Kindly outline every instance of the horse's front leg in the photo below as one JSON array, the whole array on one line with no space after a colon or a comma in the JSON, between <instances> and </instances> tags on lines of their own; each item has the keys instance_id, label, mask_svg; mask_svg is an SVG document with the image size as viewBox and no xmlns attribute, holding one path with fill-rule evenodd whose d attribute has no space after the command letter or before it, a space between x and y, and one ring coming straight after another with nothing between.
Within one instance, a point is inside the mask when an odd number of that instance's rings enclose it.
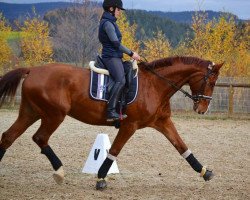
<instances>
[{"instance_id":1,"label":"horse's front leg","mask_svg":"<svg viewBox=\"0 0 250 200\"><path fill-rule=\"evenodd\" d=\"M200 163L194 156L192 152L188 149L186 145L181 138L178 133L173 123L169 117L167 117L167 118L159 120L155 123L155 127L154 128L161 132L164 136L168 137L167 138L182 156L191 166L196 172L200 173L201 177L203 177L205 181L208 181L212 179L214 175L213 172L207 169L203 166Z\"/></svg>"},{"instance_id":2,"label":"horse's front leg","mask_svg":"<svg viewBox=\"0 0 250 200\"><path fill-rule=\"evenodd\" d=\"M98 179L96 185L96 189L98 190L102 190L106 188L107 186L106 180L105 179L110 168L123 147L129 139L135 132L137 128L136 127L134 124L128 124L124 125L124 123L119 130L119 131L109 151L109 153L100 168L98 172Z\"/></svg>"}]
</instances>

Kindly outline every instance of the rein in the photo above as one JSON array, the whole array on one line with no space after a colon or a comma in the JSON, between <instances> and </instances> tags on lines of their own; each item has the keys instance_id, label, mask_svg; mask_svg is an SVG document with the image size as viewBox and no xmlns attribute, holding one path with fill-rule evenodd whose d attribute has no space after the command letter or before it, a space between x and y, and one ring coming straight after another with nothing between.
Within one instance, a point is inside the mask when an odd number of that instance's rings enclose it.
<instances>
[{"instance_id":1,"label":"rein","mask_svg":"<svg viewBox=\"0 0 250 200\"><path fill-rule=\"evenodd\" d=\"M182 92L185 96L186 97L190 98L191 99L195 102L197 102L203 99L208 100L212 100L212 97L200 94L195 95L191 95L190 93L179 87L173 82L163 76L162 76L157 73L151 68L146 65L146 68L153 74L162 79L169 85L177 91L178 91ZM212 73L212 68L214 64L213 65L209 65L208 68L208 72L206 76L204 77L205 81L206 82L208 78ZM146 62L148 62L146 58L144 57L143 57ZM203 78L199 80L200 82Z\"/></svg>"}]
</instances>

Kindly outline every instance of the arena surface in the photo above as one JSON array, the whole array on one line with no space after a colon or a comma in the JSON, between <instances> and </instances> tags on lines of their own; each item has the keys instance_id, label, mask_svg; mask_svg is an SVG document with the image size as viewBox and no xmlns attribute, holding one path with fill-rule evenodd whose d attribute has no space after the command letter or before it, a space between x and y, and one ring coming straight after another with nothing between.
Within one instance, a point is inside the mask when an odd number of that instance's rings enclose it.
<instances>
[{"instance_id":1,"label":"arena surface","mask_svg":"<svg viewBox=\"0 0 250 200\"><path fill-rule=\"evenodd\" d=\"M214 120L174 117L173 120L181 136L200 162L213 170L216 175L212 181L206 182L195 172L178 153L165 137L155 130L148 128L137 131L125 146L119 156L117 160L120 173L108 176L108 188L104 191L95 191L96 176L80 173L98 133L107 133L112 143L117 132L116 128L91 126L82 123L70 118L66 119L50 139L50 144L63 163L66 175L64 185L57 185L52 178L52 168L45 156L40 154L40 150L32 140L32 136L38 128L39 122L30 127L11 147L6 153L0 165L0 200L44 199L89 200L95 199L116 200L155 200L162 199L199 200L226 199L239 200L250 199L250 120ZM0 110L0 136L15 121L18 111Z\"/></svg>"}]
</instances>

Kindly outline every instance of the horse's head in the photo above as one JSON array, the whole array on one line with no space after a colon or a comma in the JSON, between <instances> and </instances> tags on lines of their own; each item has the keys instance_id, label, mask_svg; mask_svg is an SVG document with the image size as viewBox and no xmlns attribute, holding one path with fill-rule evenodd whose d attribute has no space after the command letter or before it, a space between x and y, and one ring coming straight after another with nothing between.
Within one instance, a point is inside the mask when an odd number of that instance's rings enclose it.
<instances>
[{"instance_id":1,"label":"horse's head","mask_svg":"<svg viewBox=\"0 0 250 200\"><path fill-rule=\"evenodd\" d=\"M219 64L215 64L207 60L204 60L196 57L180 56L175 56L156 60L149 63L147 62L143 62L139 64L141 67L149 71L156 76L164 81L167 85L171 87L173 92L169 91L169 87L168 88L168 97L173 95L177 91L179 90L194 101L193 109L200 114L204 114L208 109L211 100L214 87L218 78L220 69L224 63ZM190 94L181 88L185 83L188 83L193 94ZM157 69L161 69L161 72L156 72ZM169 76L172 80L168 78Z\"/></svg>"},{"instance_id":2,"label":"horse's head","mask_svg":"<svg viewBox=\"0 0 250 200\"><path fill-rule=\"evenodd\" d=\"M189 81L190 89L191 89L194 102L194 106L193 107L194 111L200 114L204 114L207 112L210 102L212 98L212 94L214 89L214 87L218 78L220 68L222 67L224 63L218 64L216 64L212 63L214 64L209 64L209 65L205 70L205 74L204 72L200 73L196 73L194 76L193 75Z\"/></svg>"}]
</instances>

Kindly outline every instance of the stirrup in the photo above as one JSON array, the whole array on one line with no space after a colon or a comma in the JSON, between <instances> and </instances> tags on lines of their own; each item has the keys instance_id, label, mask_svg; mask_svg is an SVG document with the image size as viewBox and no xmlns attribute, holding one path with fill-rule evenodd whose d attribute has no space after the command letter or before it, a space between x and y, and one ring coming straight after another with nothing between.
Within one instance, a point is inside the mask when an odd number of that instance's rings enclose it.
<instances>
[{"instance_id":1,"label":"stirrup","mask_svg":"<svg viewBox=\"0 0 250 200\"><path fill-rule=\"evenodd\" d=\"M125 114L121 114L123 115L119 115L119 117L111 117L106 119L107 122L113 122L114 121L126 119L128 116Z\"/></svg>"},{"instance_id":2,"label":"stirrup","mask_svg":"<svg viewBox=\"0 0 250 200\"><path fill-rule=\"evenodd\" d=\"M106 121L109 122L114 122L115 121L120 120L120 118L107 118Z\"/></svg>"}]
</instances>

